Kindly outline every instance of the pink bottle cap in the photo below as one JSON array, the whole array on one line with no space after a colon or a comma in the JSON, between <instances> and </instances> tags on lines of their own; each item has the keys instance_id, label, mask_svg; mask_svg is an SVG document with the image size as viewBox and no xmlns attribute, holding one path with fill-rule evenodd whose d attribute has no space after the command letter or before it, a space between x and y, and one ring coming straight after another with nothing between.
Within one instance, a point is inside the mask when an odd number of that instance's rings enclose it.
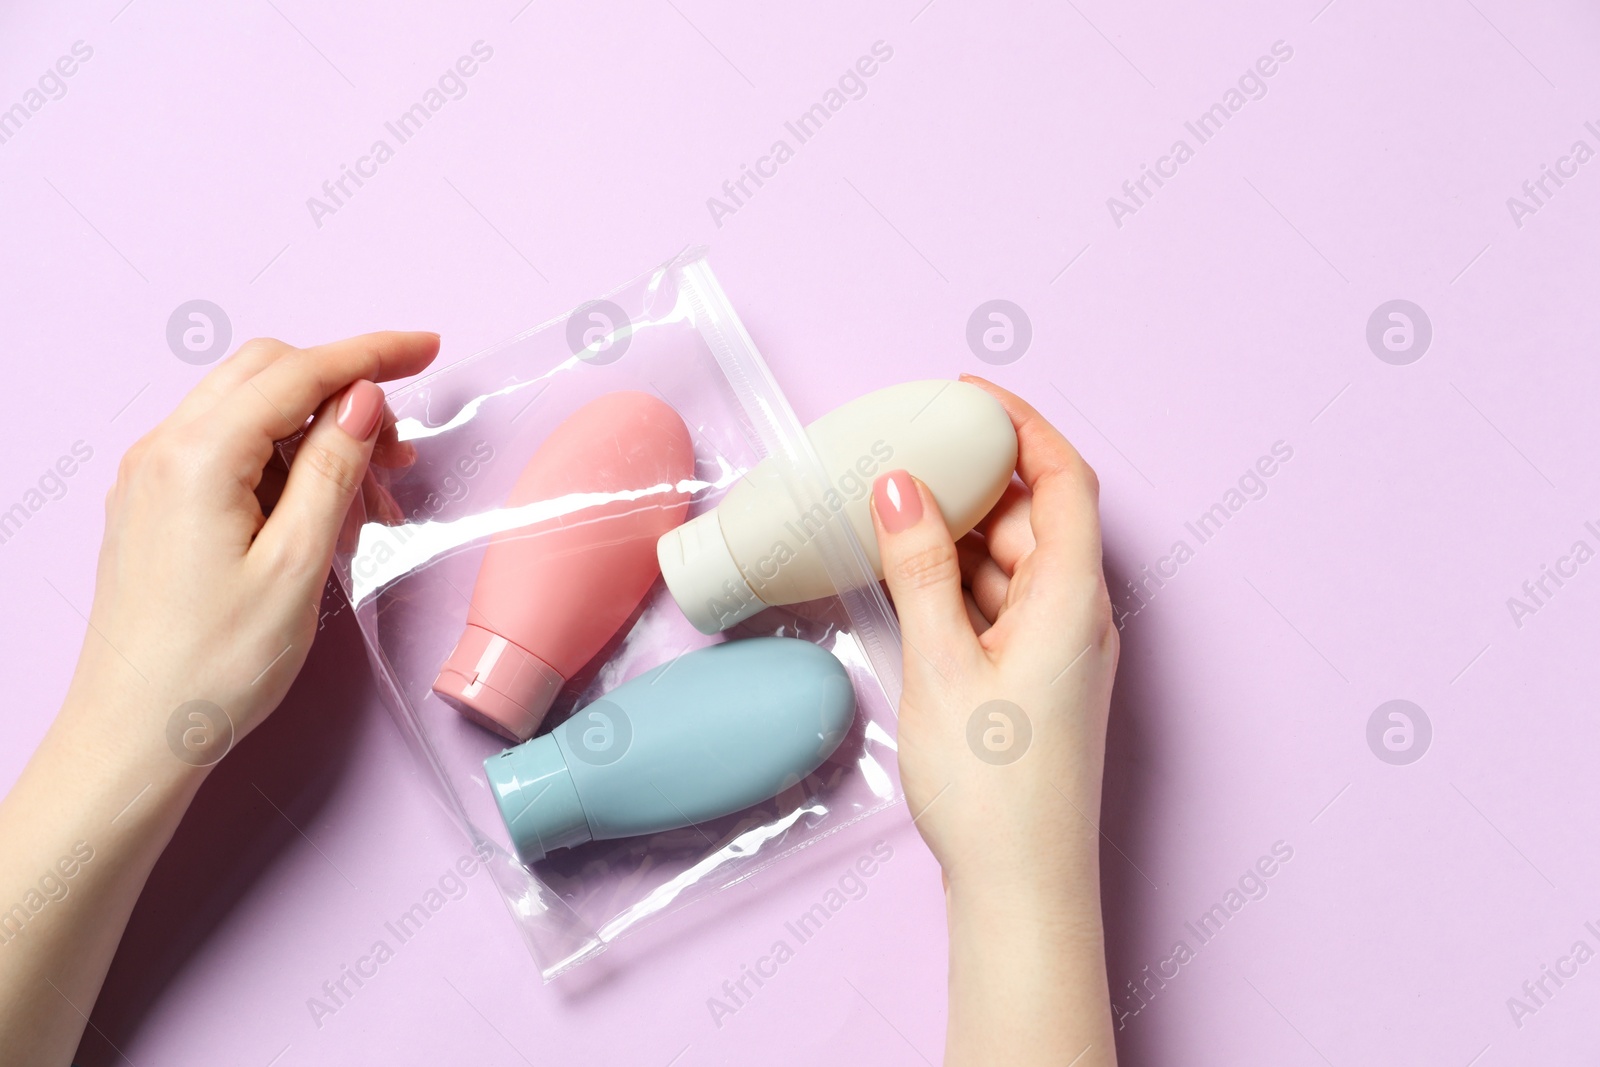
<instances>
[{"instance_id":1,"label":"pink bottle cap","mask_svg":"<svg viewBox=\"0 0 1600 1067\"><path fill-rule=\"evenodd\" d=\"M491 631L469 624L440 671L432 689L455 705L468 718L519 743L532 737L566 680L545 662Z\"/></svg>"}]
</instances>

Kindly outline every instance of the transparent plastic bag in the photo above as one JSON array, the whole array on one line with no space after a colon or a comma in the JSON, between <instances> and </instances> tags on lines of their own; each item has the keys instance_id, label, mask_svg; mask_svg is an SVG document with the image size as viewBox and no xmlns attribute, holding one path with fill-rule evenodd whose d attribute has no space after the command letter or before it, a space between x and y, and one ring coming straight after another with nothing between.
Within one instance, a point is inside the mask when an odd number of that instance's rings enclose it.
<instances>
[{"instance_id":1,"label":"transparent plastic bag","mask_svg":"<svg viewBox=\"0 0 1600 1067\"><path fill-rule=\"evenodd\" d=\"M843 741L817 770L770 800L722 818L647 836L592 842L556 851L530 866L519 860L490 789L483 762L513 743L470 720L432 688L467 621L474 582L491 536L580 523L597 502L579 495L509 509L503 504L525 466L550 433L578 408L608 393L639 390L665 401L684 420L695 450L689 517L709 510L742 474L767 456L779 457L782 478L800 507L810 507L830 489L808 439L699 251L692 250L605 297L440 370L389 395L400 438L416 447L417 461L401 471L373 470L366 495L382 502L341 540L333 571L353 610L387 702L416 753L437 780L439 796L482 857L546 980L588 959L640 924L706 896L899 802L892 719L899 694L899 634L885 598L848 523L830 522L815 539L838 595L831 599L764 611L724 633L706 637L687 622L660 578L609 643L562 687L538 731L541 735L626 681L696 648L758 636L794 637L824 647L844 666L855 695L855 721Z\"/></svg>"}]
</instances>

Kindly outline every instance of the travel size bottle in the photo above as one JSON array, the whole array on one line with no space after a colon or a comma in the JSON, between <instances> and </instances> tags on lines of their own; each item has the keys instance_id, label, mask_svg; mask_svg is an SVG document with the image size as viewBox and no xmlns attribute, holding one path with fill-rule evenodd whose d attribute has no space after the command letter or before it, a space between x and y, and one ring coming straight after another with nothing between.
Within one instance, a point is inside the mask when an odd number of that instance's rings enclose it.
<instances>
[{"instance_id":1,"label":"travel size bottle","mask_svg":"<svg viewBox=\"0 0 1600 1067\"><path fill-rule=\"evenodd\" d=\"M716 508L663 535L658 546L659 564L670 592L688 619L703 633L717 633L769 606L797 603L836 593L815 540L827 524L841 517L854 529L879 579L883 574L869 509L871 486L878 474L903 468L929 486L954 537L964 535L996 504L1015 470L1018 444L1010 418L997 400L979 387L959 381L930 380L905 383L864 395L819 418L805 429L830 483L818 499L803 507L790 486L794 481L778 456L761 461L730 489Z\"/></svg>"},{"instance_id":2,"label":"travel size bottle","mask_svg":"<svg viewBox=\"0 0 1600 1067\"><path fill-rule=\"evenodd\" d=\"M681 523L687 512L694 461L692 442L681 417L663 401L643 392L613 392L590 402L563 421L540 446L514 485L504 507L529 509L528 523L495 535L484 555L471 600L466 629L432 687L473 721L517 741L533 735L564 683L590 660L633 613L659 574L654 545L662 533Z\"/></svg>"},{"instance_id":3,"label":"travel size bottle","mask_svg":"<svg viewBox=\"0 0 1600 1067\"><path fill-rule=\"evenodd\" d=\"M531 864L558 848L685 827L737 812L774 796L816 770L844 739L855 717L854 691L843 665L825 649L795 638L755 638L720 644L685 654L625 683L581 709L549 733L487 759L484 765L492 791L519 857Z\"/></svg>"}]
</instances>

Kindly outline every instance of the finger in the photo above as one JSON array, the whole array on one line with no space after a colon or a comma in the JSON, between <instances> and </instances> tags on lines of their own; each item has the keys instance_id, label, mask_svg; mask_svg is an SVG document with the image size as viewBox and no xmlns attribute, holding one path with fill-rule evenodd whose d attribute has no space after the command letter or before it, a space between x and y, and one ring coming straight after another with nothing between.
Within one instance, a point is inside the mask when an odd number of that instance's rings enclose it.
<instances>
[{"instance_id":1,"label":"finger","mask_svg":"<svg viewBox=\"0 0 1600 1067\"><path fill-rule=\"evenodd\" d=\"M1036 545L1031 525L1032 492L1019 481L1012 480L1007 486L998 502L975 528L986 539L988 553L1007 575L1013 573L1017 565Z\"/></svg>"},{"instance_id":2,"label":"finger","mask_svg":"<svg viewBox=\"0 0 1600 1067\"><path fill-rule=\"evenodd\" d=\"M1098 477L1068 440L1026 401L984 379L964 374L961 378L984 389L999 400L1012 420L1018 439L1018 475L1032 494L1029 522L1035 543L1054 564L1067 564L1079 570L1100 570L1101 554L1098 508Z\"/></svg>"},{"instance_id":3,"label":"finger","mask_svg":"<svg viewBox=\"0 0 1600 1067\"><path fill-rule=\"evenodd\" d=\"M958 555L958 561L963 584L969 584L970 577L982 560L990 558L986 540L973 530L955 541Z\"/></svg>"},{"instance_id":4,"label":"finger","mask_svg":"<svg viewBox=\"0 0 1600 1067\"><path fill-rule=\"evenodd\" d=\"M966 583L966 587L986 620L992 624L999 619L1006 604L1011 579L993 559L985 559L978 563Z\"/></svg>"},{"instance_id":5,"label":"finger","mask_svg":"<svg viewBox=\"0 0 1600 1067\"><path fill-rule=\"evenodd\" d=\"M211 410L238 385L251 378L288 353L295 351L292 346L273 338L255 338L240 346L235 352L209 371L172 412L167 421L174 426L189 422Z\"/></svg>"},{"instance_id":6,"label":"finger","mask_svg":"<svg viewBox=\"0 0 1600 1067\"><path fill-rule=\"evenodd\" d=\"M981 536L971 532L956 541L963 586L979 610L987 626L997 619L1004 604L1010 577L991 556L987 543Z\"/></svg>"},{"instance_id":7,"label":"finger","mask_svg":"<svg viewBox=\"0 0 1600 1067\"><path fill-rule=\"evenodd\" d=\"M1070 443L1033 407L1009 392L980 379L970 380L996 397L1011 418L1018 435L1018 475L1032 493L1028 519L1037 547L1018 562L1008 583L1005 608L983 640L985 649L1009 648L1024 653L1027 648L1047 657L1061 652L1062 643L1079 645L1095 639L1107 592L1102 568L1097 476Z\"/></svg>"},{"instance_id":8,"label":"finger","mask_svg":"<svg viewBox=\"0 0 1600 1067\"><path fill-rule=\"evenodd\" d=\"M276 573L298 576L318 587L323 583L339 535L354 502L358 499L378 432L383 401L382 389L369 380L358 380L340 395L324 404L294 456L286 484L273 513L257 537L250 552Z\"/></svg>"},{"instance_id":9,"label":"finger","mask_svg":"<svg viewBox=\"0 0 1600 1067\"><path fill-rule=\"evenodd\" d=\"M904 642L918 655L907 655L908 672L914 659L924 662L942 675L979 652L976 637L964 606L957 550L935 500L925 487L902 469L881 476L874 482L871 508L886 580L898 614Z\"/></svg>"},{"instance_id":10,"label":"finger","mask_svg":"<svg viewBox=\"0 0 1600 1067\"><path fill-rule=\"evenodd\" d=\"M297 431L327 399L360 379L375 383L416 374L428 366L439 351L438 334L413 332L385 332L363 335L322 346L289 352L229 392L228 402L217 406L207 417L220 421L225 439L239 442L254 456L264 457L273 443Z\"/></svg>"},{"instance_id":11,"label":"finger","mask_svg":"<svg viewBox=\"0 0 1600 1067\"><path fill-rule=\"evenodd\" d=\"M980 636L992 626L992 620L986 618L969 591L963 588L963 599L969 623L971 624L976 635Z\"/></svg>"}]
</instances>

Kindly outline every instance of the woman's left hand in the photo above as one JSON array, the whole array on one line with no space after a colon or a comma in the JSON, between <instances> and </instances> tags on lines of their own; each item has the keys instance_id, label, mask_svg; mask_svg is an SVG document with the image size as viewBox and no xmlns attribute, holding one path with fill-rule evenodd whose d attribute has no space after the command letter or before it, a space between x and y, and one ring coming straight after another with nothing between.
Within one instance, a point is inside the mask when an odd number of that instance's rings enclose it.
<instances>
[{"instance_id":1,"label":"woman's left hand","mask_svg":"<svg viewBox=\"0 0 1600 1067\"><path fill-rule=\"evenodd\" d=\"M106 524L88 633L62 716L80 754L109 761L148 760L159 766L207 767L258 725L279 703L304 662L317 627L320 601L336 542L373 510L380 521L398 520L398 510L369 474L369 463L392 467L411 463L415 452L397 438L378 382L413 375L427 367L439 350L439 337L431 333L386 331L301 350L269 338L250 341L206 376L173 413L126 453L106 502ZM286 475L275 458L275 442L300 430L312 421Z\"/></svg>"}]
</instances>

